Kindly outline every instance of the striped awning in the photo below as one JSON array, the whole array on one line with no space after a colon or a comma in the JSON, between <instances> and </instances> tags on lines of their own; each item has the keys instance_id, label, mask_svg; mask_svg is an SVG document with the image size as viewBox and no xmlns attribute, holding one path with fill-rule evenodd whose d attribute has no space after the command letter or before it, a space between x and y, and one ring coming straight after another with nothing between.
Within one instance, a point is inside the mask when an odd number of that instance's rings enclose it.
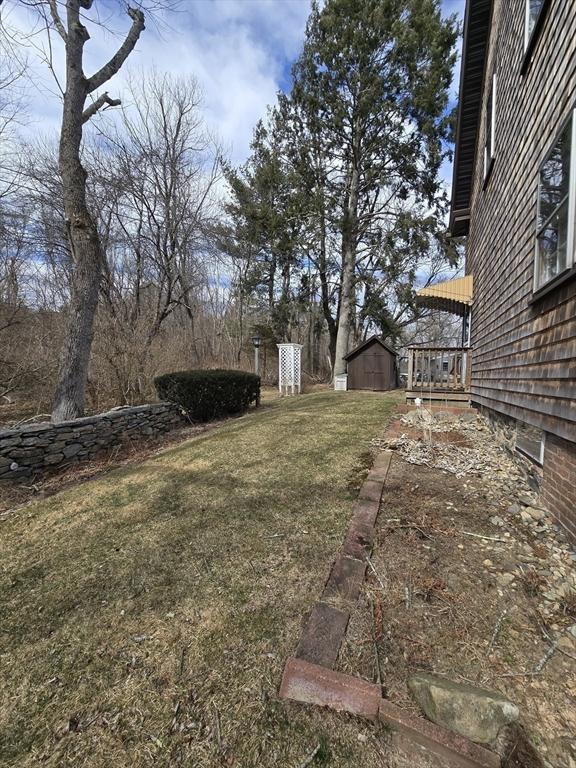
<instances>
[{"instance_id":1,"label":"striped awning","mask_svg":"<svg viewBox=\"0 0 576 768\"><path fill-rule=\"evenodd\" d=\"M428 286L417 291L416 298L418 305L430 308L448 312L459 315L464 315L471 304L473 299L473 278L471 274L466 276Z\"/></svg>"}]
</instances>

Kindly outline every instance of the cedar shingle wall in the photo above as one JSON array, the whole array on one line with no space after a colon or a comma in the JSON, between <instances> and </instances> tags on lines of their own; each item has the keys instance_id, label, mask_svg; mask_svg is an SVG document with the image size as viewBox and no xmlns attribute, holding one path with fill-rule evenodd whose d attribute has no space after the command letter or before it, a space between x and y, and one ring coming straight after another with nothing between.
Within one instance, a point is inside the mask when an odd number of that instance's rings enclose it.
<instances>
[{"instance_id":1,"label":"cedar shingle wall","mask_svg":"<svg viewBox=\"0 0 576 768\"><path fill-rule=\"evenodd\" d=\"M531 304L534 261L538 167L576 101L576 1L553 0L532 57L532 63L524 77L519 74L523 57L524 23L524 2L495 1L494 7L482 115L473 186L470 232L468 240L467 272L474 274L472 397L475 402L549 431L576 443L576 279L558 288L538 302ZM489 181L483 190L483 159L485 102L494 70L497 74L496 158Z\"/></svg>"}]
</instances>

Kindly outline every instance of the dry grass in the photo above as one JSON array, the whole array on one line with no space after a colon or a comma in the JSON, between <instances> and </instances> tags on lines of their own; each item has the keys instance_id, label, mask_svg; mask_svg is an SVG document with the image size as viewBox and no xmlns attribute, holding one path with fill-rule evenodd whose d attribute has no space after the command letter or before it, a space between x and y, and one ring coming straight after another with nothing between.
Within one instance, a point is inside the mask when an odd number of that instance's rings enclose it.
<instances>
[{"instance_id":1,"label":"dry grass","mask_svg":"<svg viewBox=\"0 0 576 768\"><path fill-rule=\"evenodd\" d=\"M318 595L349 518L354 494L348 481L362 469L361 454L383 428L397 396L329 392L271 402L265 409L159 454L15 511L3 519L0 549L0 626L2 634L0 661L0 761L1 765L94 766L297 766L320 744L314 764L382 766L382 747L373 733L360 742L356 736L368 727L353 720L278 701L276 694L284 661L297 644L302 616Z\"/></svg>"},{"instance_id":2,"label":"dry grass","mask_svg":"<svg viewBox=\"0 0 576 768\"><path fill-rule=\"evenodd\" d=\"M73 460L51 468L47 471L37 471L30 477L14 482L0 482L0 516L10 512L17 507L40 498L45 498L68 488L125 465L143 462L168 447L173 446L198 435L221 428L225 423L238 418L234 416L206 423L185 423L165 434L151 437L134 439L126 435L121 444L103 451L93 458L77 463ZM265 409L280 398L277 388L263 387L261 394L261 408ZM313 391L320 391L320 387L315 387ZM0 418L0 430L2 426Z\"/></svg>"}]
</instances>

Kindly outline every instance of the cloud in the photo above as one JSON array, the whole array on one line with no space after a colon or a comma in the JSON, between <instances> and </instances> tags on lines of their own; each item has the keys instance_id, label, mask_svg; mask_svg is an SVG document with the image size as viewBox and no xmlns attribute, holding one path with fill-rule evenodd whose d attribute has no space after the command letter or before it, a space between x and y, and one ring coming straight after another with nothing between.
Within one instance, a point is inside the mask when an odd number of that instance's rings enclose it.
<instances>
[{"instance_id":1,"label":"cloud","mask_svg":"<svg viewBox=\"0 0 576 768\"><path fill-rule=\"evenodd\" d=\"M151 70L196 78L204 95L205 116L210 129L219 136L235 164L247 158L253 129L257 121L265 116L267 107L275 102L277 90L288 87L287 72L302 48L306 21L310 8L310 0L184 0L177 11L165 12L161 19L147 21L147 27L125 67L105 88L113 95L127 100L127 79L130 73L137 76ZM28 137L38 134L55 133L59 128L61 108L57 87L40 52L48 50L34 13L16 0L9 0L3 5L4 21L26 33L37 32L28 38L29 70L29 123L26 130ZM91 37L85 48L85 71L89 74L99 68L119 46L130 25L130 21L117 0L97 0L87 18L100 20L101 24L87 23ZM64 59L62 43L55 34L53 38L53 66L60 83L64 83ZM463 17L464 0L442 0L443 15L454 13ZM458 66L451 88L451 101L456 99L458 84Z\"/></svg>"},{"instance_id":2,"label":"cloud","mask_svg":"<svg viewBox=\"0 0 576 768\"><path fill-rule=\"evenodd\" d=\"M277 91L286 85L286 73L301 48L310 0L187 0L178 11L166 12L157 22L150 21L125 67L106 87L113 96L126 96L127 75L153 70L196 78L204 95L205 114L208 125L221 139L236 164L247 158L253 127L276 98ZM9 23L24 33L36 32L26 41L29 60L29 114L31 119L26 131L28 136L57 131L60 119L60 104L57 87L42 56L49 49L32 12L12 1L7 14ZM99 68L118 47L131 22L119 10L120 3L101 0L87 18L100 18L102 25L87 22L91 37L85 48L85 72L89 74ZM53 35L53 66L60 83L64 83L64 56L62 42Z\"/></svg>"}]
</instances>

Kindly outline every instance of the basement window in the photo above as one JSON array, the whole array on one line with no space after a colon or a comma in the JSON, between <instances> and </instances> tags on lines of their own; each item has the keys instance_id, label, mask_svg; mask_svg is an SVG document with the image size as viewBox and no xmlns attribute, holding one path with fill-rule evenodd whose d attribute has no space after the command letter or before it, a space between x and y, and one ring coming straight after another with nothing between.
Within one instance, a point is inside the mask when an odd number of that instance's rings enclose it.
<instances>
[{"instance_id":1,"label":"basement window","mask_svg":"<svg viewBox=\"0 0 576 768\"><path fill-rule=\"evenodd\" d=\"M494 74L492 80L486 104L485 123L484 167L484 183L487 183L495 157L495 134L496 112L496 74Z\"/></svg>"},{"instance_id":2,"label":"basement window","mask_svg":"<svg viewBox=\"0 0 576 768\"><path fill-rule=\"evenodd\" d=\"M539 175L536 248L536 261L534 279L534 291L538 290L572 268L574 261L574 227L576 195L576 164L575 160L576 132L576 121L572 114L540 166Z\"/></svg>"},{"instance_id":3,"label":"basement window","mask_svg":"<svg viewBox=\"0 0 576 768\"><path fill-rule=\"evenodd\" d=\"M540 429L521 421L517 421L516 444L516 449L523 454L539 465L543 465L544 453L545 433Z\"/></svg>"}]
</instances>

